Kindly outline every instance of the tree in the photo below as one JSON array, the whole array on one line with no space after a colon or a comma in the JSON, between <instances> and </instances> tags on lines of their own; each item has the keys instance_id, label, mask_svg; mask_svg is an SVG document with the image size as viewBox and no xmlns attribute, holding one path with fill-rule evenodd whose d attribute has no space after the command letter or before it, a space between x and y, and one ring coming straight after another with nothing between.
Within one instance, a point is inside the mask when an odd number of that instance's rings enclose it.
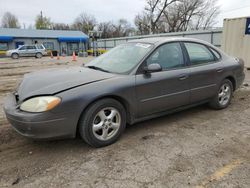
<instances>
[{"instance_id":1,"label":"tree","mask_svg":"<svg viewBox=\"0 0 250 188\"><path fill-rule=\"evenodd\" d=\"M113 36L114 30L113 23L111 22L102 22L97 25L97 29L98 31L102 31L101 38L110 38L115 36Z\"/></svg>"},{"instance_id":2,"label":"tree","mask_svg":"<svg viewBox=\"0 0 250 188\"><path fill-rule=\"evenodd\" d=\"M217 0L180 0L180 1L171 7L171 9L166 9L168 10L164 11L164 15L166 19L167 25L167 32L185 31L189 29L196 29L194 30L203 29L208 29L208 28L213 26L215 22L215 19L219 12L219 8L215 5Z\"/></svg>"},{"instance_id":3,"label":"tree","mask_svg":"<svg viewBox=\"0 0 250 188\"><path fill-rule=\"evenodd\" d=\"M136 32L140 35L146 35L150 34L150 16L144 12L141 14L136 15L134 22L136 27L137 27L138 32Z\"/></svg>"},{"instance_id":4,"label":"tree","mask_svg":"<svg viewBox=\"0 0 250 188\"><path fill-rule=\"evenodd\" d=\"M133 28L129 22L125 19L119 19L118 21L114 23L110 22L102 22L97 25L97 30L102 32L101 38L121 37L129 36L134 34L135 32L135 28Z\"/></svg>"},{"instance_id":5,"label":"tree","mask_svg":"<svg viewBox=\"0 0 250 188\"><path fill-rule=\"evenodd\" d=\"M5 13L2 18L1 26L4 28L20 28L20 25L17 17L11 13L9 12L5 12Z\"/></svg>"},{"instance_id":6,"label":"tree","mask_svg":"<svg viewBox=\"0 0 250 188\"><path fill-rule=\"evenodd\" d=\"M129 22L125 19L119 19L117 23L115 24L113 24L114 29L113 36L114 37L123 37L128 36L133 34L135 29L133 28Z\"/></svg>"},{"instance_id":7,"label":"tree","mask_svg":"<svg viewBox=\"0 0 250 188\"><path fill-rule=\"evenodd\" d=\"M55 30L70 30L71 29L69 25L68 24L60 23L52 23L52 29Z\"/></svg>"},{"instance_id":8,"label":"tree","mask_svg":"<svg viewBox=\"0 0 250 188\"><path fill-rule=\"evenodd\" d=\"M88 32L95 29L93 28L95 27L97 23L96 19L93 15L89 15L85 13L81 13L75 20L72 26L73 29L79 30L85 33L86 34L90 33Z\"/></svg>"},{"instance_id":9,"label":"tree","mask_svg":"<svg viewBox=\"0 0 250 188\"><path fill-rule=\"evenodd\" d=\"M217 4L217 0L208 0L204 2L202 7L199 12L201 13L199 14L193 19L191 24L190 25L191 28L194 29L198 30L199 29L208 29L212 27L217 23L216 18L219 14L220 12L219 7L215 4Z\"/></svg>"},{"instance_id":10,"label":"tree","mask_svg":"<svg viewBox=\"0 0 250 188\"><path fill-rule=\"evenodd\" d=\"M52 28L52 24L50 20L51 19L45 16L43 16L42 10L40 14L40 15L37 16L35 21L35 25L36 29L50 29Z\"/></svg>"},{"instance_id":11,"label":"tree","mask_svg":"<svg viewBox=\"0 0 250 188\"><path fill-rule=\"evenodd\" d=\"M135 17L135 24L139 33L144 34L152 33L173 32L183 31L190 30L207 29L211 27L215 24L215 20L219 13L219 9L216 5L218 0L147 0L146 2L147 4L145 10L140 14Z\"/></svg>"},{"instance_id":12,"label":"tree","mask_svg":"<svg viewBox=\"0 0 250 188\"><path fill-rule=\"evenodd\" d=\"M175 2L179 1L177 0L146 0L146 4L147 4L145 8L146 14L150 19L150 32L151 34L156 33L159 31L159 24L161 20L160 20L163 14L167 7L168 7Z\"/></svg>"}]
</instances>

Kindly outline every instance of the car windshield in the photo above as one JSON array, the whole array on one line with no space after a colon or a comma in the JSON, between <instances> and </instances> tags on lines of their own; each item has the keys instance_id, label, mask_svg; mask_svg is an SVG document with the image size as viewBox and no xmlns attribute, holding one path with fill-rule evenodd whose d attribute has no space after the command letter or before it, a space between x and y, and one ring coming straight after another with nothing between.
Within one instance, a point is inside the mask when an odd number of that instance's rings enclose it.
<instances>
[{"instance_id":1,"label":"car windshield","mask_svg":"<svg viewBox=\"0 0 250 188\"><path fill-rule=\"evenodd\" d=\"M86 65L86 67L92 68L103 71L121 74L126 73L132 70L148 52L152 49L153 45L145 43L127 43L118 46L112 49L106 53L95 59Z\"/></svg>"}]
</instances>

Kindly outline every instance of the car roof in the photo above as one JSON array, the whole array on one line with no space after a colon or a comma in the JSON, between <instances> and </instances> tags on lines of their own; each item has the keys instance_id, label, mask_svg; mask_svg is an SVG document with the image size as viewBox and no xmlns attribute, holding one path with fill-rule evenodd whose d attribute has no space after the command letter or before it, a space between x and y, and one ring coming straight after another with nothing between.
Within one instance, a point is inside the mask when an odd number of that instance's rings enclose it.
<instances>
[{"instance_id":1,"label":"car roof","mask_svg":"<svg viewBox=\"0 0 250 188\"><path fill-rule=\"evenodd\" d=\"M131 42L146 43L158 45L166 42L172 42L176 41L176 42L180 41L184 41L195 42L202 43L207 45L211 45L211 44L205 41L197 39L192 38L180 37L154 37L150 38L145 38L128 41Z\"/></svg>"},{"instance_id":2,"label":"car roof","mask_svg":"<svg viewBox=\"0 0 250 188\"><path fill-rule=\"evenodd\" d=\"M21 45L24 46L35 46L40 44L24 44L26 45Z\"/></svg>"}]
</instances>

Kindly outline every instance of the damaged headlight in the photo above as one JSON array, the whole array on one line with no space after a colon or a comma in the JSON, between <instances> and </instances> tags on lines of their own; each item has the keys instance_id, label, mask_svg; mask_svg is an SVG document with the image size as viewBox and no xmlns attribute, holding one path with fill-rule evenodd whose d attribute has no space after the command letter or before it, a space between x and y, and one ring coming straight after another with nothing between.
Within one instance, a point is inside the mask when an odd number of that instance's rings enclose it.
<instances>
[{"instance_id":1,"label":"damaged headlight","mask_svg":"<svg viewBox=\"0 0 250 188\"><path fill-rule=\"evenodd\" d=\"M60 104L61 100L59 97L51 96L43 96L39 97L36 97L29 99L28 100L23 102L20 106L20 109L27 112L43 112L48 111L54 108L58 105Z\"/></svg>"}]
</instances>

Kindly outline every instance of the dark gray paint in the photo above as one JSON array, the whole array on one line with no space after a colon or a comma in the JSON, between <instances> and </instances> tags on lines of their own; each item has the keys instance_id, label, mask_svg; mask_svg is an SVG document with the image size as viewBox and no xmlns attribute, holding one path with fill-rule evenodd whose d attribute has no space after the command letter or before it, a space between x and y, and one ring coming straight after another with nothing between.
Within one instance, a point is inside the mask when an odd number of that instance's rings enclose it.
<instances>
[{"instance_id":1,"label":"dark gray paint","mask_svg":"<svg viewBox=\"0 0 250 188\"><path fill-rule=\"evenodd\" d=\"M164 114L208 101L211 97L215 96L222 80L226 78L230 78L237 89L244 79L244 74L243 69L235 58L229 57L218 49L205 42L197 40L180 38L179 39L167 38L156 38L133 41L134 42L144 42L154 44L155 48L152 51L162 44L169 42L175 42L188 41L201 43L211 47L219 51L221 55L221 59L216 62L194 67L189 65L188 59L185 55L186 67L177 69L151 73L143 74L144 61L150 53L140 62L136 68L127 75L120 75L107 73L82 67L49 70L25 75L24 79L17 91L20 101L16 101L13 95L8 97L4 108L7 118L16 130L27 137L38 138L73 137L75 136L79 119L81 115L88 106L99 99L106 97L111 97L120 101L124 106L127 112L127 122L131 124L143 120L159 116ZM19 111L18 104L34 96L41 96L43 95L55 95L61 97L62 103L51 111L40 113L30 113Z\"/></svg>"}]
</instances>

